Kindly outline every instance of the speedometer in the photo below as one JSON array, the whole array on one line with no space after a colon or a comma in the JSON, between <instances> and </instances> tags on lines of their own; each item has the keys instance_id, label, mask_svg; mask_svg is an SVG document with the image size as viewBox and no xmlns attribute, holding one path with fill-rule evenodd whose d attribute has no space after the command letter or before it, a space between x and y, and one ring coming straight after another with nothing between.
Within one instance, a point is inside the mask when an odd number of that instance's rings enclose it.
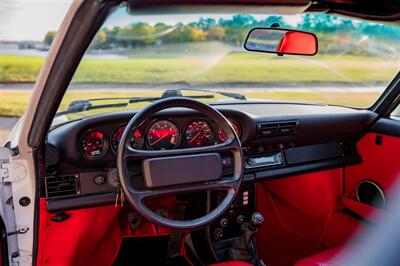
<instances>
[{"instance_id":1,"label":"speedometer","mask_svg":"<svg viewBox=\"0 0 400 266\"><path fill-rule=\"evenodd\" d=\"M123 126L118 127L113 133L111 137L111 147L114 152L117 153L120 141L123 133L127 125L123 125ZM141 149L143 146L144 142L144 138L140 131L137 129L130 137L130 142L131 146L135 149Z\"/></svg>"},{"instance_id":2,"label":"speedometer","mask_svg":"<svg viewBox=\"0 0 400 266\"><path fill-rule=\"evenodd\" d=\"M213 133L210 126L209 125L206 121L200 120L196 120L192 122L186 127L185 133L185 137L188 145L194 147L199 147L209 145L212 143L213 137Z\"/></svg>"},{"instance_id":3,"label":"speedometer","mask_svg":"<svg viewBox=\"0 0 400 266\"><path fill-rule=\"evenodd\" d=\"M79 145L82 153L86 158L91 159L96 159L102 157L105 153L107 149L107 141L103 133L97 130L89 130L91 131L87 131L81 136Z\"/></svg>"},{"instance_id":4,"label":"speedometer","mask_svg":"<svg viewBox=\"0 0 400 266\"><path fill-rule=\"evenodd\" d=\"M159 120L152 124L148 130L146 136L149 147L154 150L162 150L175 149L180 145L181 137L180 131L176 125L170 121L166 120Z\"/></svg>"},{"instance_id":5,"label":"speedometer","mask_svg":"<svg viewBox=\"0 0 400 266\"><path fill-rule=\"evenodd\" d=\"M241 129L239 125L235 122L233 120L229 120L234 130L239 138L241 137ZM218 128L218 137L221 142L223 142L227 141L228 138L226 134L223 130L222 128Z\"/></svg>"}]
</instances>

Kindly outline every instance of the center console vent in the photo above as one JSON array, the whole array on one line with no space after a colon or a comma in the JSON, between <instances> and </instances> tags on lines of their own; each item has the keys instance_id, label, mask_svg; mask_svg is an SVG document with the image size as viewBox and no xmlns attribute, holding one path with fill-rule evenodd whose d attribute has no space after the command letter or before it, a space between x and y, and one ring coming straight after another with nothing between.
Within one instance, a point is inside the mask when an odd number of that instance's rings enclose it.
<instances>
[{"instance_id":1,"label":"center console vent","mask_svg":"<svg viewBox=\"0 0 400 266\"><path fill-rule=\"evenodd\" d=\"M46 192L47 198L54 198L70 196L79 195L80 193L80 188L79 175L64 175L62 176L54 176L46 177Z\"/></svg>"},{"instance_id":2,"label":"center console vent","mask_svg":"<svg viewBox=\"0 0 400 266\"><path fill-rule=\"evenodd\" d=\"M280 122L272 122L258 123L257 126L257 136L260 137L276 137L281 136L294 135L295 132L298 125L298 121L284 121Z\"/></svg>"}]
</instances>

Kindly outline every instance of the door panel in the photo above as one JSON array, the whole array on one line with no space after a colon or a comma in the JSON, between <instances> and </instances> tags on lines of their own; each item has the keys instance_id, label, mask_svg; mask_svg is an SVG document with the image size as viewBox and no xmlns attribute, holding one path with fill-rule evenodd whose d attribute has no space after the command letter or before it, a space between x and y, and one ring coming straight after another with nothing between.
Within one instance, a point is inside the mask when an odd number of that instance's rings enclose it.
<instances>
[{"instance_id":1,"label":"door panel","mask_svg":"<svg viewBox=\"0 0 400 266\"><path fill-rule=\"evenodd\" d=\"M364 180L369 180L375 182L382 189L386 196L388 205L390 202L390 195L388 195L389 189L399 176L400 168L399 160L400 146L400 138L391 136L373 133L368 133L357 144L358 149L363 159L362 164L346 168L345 187L345 196L346 196L352 199L357 199L357 186ZM378 143L376 139L380 139Z\"/></svg>"},{"instance_id":2,"label":"door panel","mask_svg":"<svg viewBox=\"0 0 400 266\"><path fill-rule=\"evenodd\" d=\"M341 202L343 173L342 169L334 169L279 179L257 184L257 210L264 214L265 222L257 234L258 252L267 265L293 265L295 261L346 241L358 226L358 222L355 218L341 213Z\"/></svg>"},{"instance_id":3,"label":"door panel","mask_svg":"<svg viewBox=\"0 0 400 266\"><path fill-rule=\"evenodd\" d=\"M400 153L400 121L385 118L382 118L371 128L370 132L364 135L357 144L358 151L362 158L362 164L347 167L345 177L345 191L344 196L351 200L360 201L367 204L360 205L356 211L361 211L364 218L371 219L373 213L379 216L380 211L373 207L386 208L372 202L366 202L361 196L360 200L360 194L368 192L365 188L360 188L359 184L363 182L371 182L377 188L369 195L378 195L374 198L377 199L382 193L385 199L386 207L390 207L392 197L391 194L396 192L389 191L400 176L399 151Z\"/></svg>"}]
</instances>

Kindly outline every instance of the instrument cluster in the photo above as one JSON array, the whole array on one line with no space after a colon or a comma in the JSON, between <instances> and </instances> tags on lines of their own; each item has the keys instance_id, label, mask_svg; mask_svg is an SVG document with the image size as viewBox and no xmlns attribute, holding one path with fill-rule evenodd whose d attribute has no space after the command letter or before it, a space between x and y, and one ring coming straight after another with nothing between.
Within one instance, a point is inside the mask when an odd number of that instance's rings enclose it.
<instances>
[{"instance_id":1,"label":"instrument cluster","mask_svg":"<svg viewBox=\"0 0 400 266\"><path fill-rule=\"evenodd\" d=\"M207 146L227 141L227 135L220 127L202 119L195 119L180 127L173 120L167 119L159 119L153 121L146 126L144 131L142 127L131 133L130 144L132 148L137 149L160 150L166 150L182 148L187 148ZM123 124L116 127L108 137L102 130L92 129L84 132L79 139L79 148L84 157L88 159L99 159L107 153L109 146L114 154L117 154L118 149L121 138L127 124ZM236 121L229 119L229 120L240 139L241 135L241 129Z\"/></svg>"}]
</instances>

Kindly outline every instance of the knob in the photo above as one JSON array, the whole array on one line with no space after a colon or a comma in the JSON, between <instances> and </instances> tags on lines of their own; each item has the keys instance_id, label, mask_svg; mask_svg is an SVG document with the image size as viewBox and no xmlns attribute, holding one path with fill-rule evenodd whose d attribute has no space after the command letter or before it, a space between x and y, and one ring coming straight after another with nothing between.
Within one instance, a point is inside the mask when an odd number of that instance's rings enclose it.
<instances>
[{"instance_id":1,"label":"knob","mask_svg":"<svg viewBox=\"0 0 400 266\"><path fill-rule=\"evenodd\" d=\"M238 224L243 224L245 221L245 217L242 215L238 215L240 216L237 216L236 220Z\"/></svg>"},{"instance_id":2,"label":"knob","mask_svg":"<svg viewBox=\"0 0 400 266\"><path fill-rule=\"evenodd\" d=\"M221 218L220 225L223 229L224 228L228 226L229 222L230 221L226 218L223 218L222 220Z\"/></svg>"},{"instance_id":3,"label":"knob","mask_svg":"<svg viewBox=\"0 0 400 266\"><path fill-rule=\"evenodd\" d=\"M264 218L262 214L258 212L254 212L256 213L253 213L250 220L250 224L255 227L257 228L261 226L264 222Z\"/></svg>"},{"instance_id":4,"label":"knob","mask_svg":"<svg viewBox=\"0 0 400 266\"><path fill-rule=\"evenodd\" d=\"M214 234L214 239L217 240L221 239L223 236L223 230L222 228L218 228L214 231L213 236Z\"/></svg>"},{"instance_id":5,"label":"knob","mask_svg":"<svg viewBox=\"0 0 400 266\"><path fill-rule=\"evenodd\" d=\"M248 158L247 163L248 161L248 165L252 166L253 165L256 163L255 159L251 158Z\"/></svg>"},{"instance_id":6,"label":"knob","mask_svg":"<svg viewBox=\"0 0 400 266\"><path fill-rule=\"evenodd\" d=\"M94 180L95 184L97 185L101 185L105 183L106 178L102 175L99 175L95 177Z\"/></svg>"}]
</instances>

